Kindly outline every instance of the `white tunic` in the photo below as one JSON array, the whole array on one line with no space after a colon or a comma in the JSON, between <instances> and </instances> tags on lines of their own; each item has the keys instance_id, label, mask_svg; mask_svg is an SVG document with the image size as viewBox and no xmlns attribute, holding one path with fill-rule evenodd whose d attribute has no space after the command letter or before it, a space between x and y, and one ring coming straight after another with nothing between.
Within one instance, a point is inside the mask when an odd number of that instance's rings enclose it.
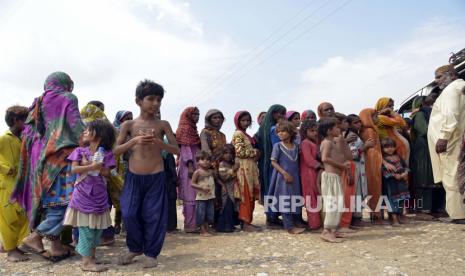
<instances>
[{"instance_id":1,"label":"white tunic","mask_svg":"<svg viewBox=\"0 0 465 276\"><path fill-rule=\"evenodd\" d=\"M428 129L428 142L432 165L435 184L436 183L442 182L446 192L446 209L449 215L453 219L461 219L465 218L465 206L462 202L462 197L458 191L456 178L458 163L458 158L460 151L461 139L465 126L465 96L462 91L465 87L465 81L461 79L457 79L450 83L442 92L433 106ZM446 153L437 154L435 148L438 139L444 139L448 141Z\"/></svg>"}]
</instances>

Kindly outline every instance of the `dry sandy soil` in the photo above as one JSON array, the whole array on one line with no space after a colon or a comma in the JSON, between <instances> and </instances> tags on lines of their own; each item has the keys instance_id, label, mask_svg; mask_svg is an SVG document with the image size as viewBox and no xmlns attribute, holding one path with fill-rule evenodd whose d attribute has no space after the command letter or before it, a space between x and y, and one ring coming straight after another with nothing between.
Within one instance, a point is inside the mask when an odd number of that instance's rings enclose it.
<instances>
[{"instance_id":1,"label":"dry sandy soil","mask_svg":"<svg viewBox=\"0 0 465 276\"><path fill-rule=\"evenodd\" d=\"M465 225L455 225L436 222L427 222L413 221L398 228L387 226L366 228L357 232L340 244L330 244L322 241L317 233L306 232L300 235L290 235L281 230L267 230L257 233L236 232L229 234L218 234L214 237L202 238L197 235L181 233L169 234L166 239L164 248L159 259L159 267L152 269L143 269L140 261L128 266L109 265L110 270L100 275L205 275L209 274L226 275L347 275L357 274L362 275L465 275ZM94 273L83 273L80 269L80 257L76 256L56 264L52 264L37 256L32 256L29 262L12 264L6 262L3 254L0 263L0 275L90 275ZM110 247L99 247L98 255L103 258L115 262L117 257L125 251L124 235L119 237L115 245ZM256 224L264 226L263 208L256 209ZM180 211L178 215L181 220Z\"/></svg>"}]
</instances>

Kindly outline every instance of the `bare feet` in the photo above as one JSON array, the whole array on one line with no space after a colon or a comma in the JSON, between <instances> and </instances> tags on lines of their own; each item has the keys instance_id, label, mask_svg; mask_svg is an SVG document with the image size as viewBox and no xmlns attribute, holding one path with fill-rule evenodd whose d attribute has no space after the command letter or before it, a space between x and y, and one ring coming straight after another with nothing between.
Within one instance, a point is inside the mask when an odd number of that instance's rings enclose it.
<instances>
[{"instance_id":1,"label":"bare feet","mask_svg":"<svg viewBox=\"0 0 465 276\"><path fill-rule=\"evenodd\" d=\"M341 243L342 241L341 239L337 239L334 233L330 233L329 231L323 231L321 235L321 237L324 241L332 243Z\"/></svg>"},{"instance_id":2,"label":"bare feet","mask_svg":"<svg viewBox=\"0 0 465 276\"><path fill-rule=\"evenodd\" d=\"M100 246L110 246L114 244L115 242L115 238L113 237L111 238L102 238L100 242Z\"/></svg>"},{"instance_id":3,"label":"bare feet","mask_svg":"<svg viewBox=\"0 0 465 276\"><path fill-rule=\"evenodd\" d=\"M242 230L246 232L256 232L260 230L261 229L253 225L248 223L244 223L243 226Z\"/></svg>"},{"instance_id":4,"label":"bare feet","mask_svg":"<svg viewBox=\"0 0 465 276\"><path fill-rule=\"evenodd\" d=\"M294 227L288 230L289 235L290 234L300 234L304 232L305 230L305 228L295 227Z\"/></svg>"},{"instance_id":5,"label":"bare feet","mask_svg":"<svg viewBox=\"0 0 465 276\"><path fill-rule=\"evenodd\" d=\"M21 251L16 248L7 252L7 261L12 262L23 262L28 260L30 259L21 252Z\"/></svg>"},{"instance_id":6,"label":"bare feet","mask_svg":"<svg viewBox=\"0 0 465 276\"><path fill-rule=\"evenodd\" d=\"M142 252L138 253L130 252L122 256L118 259L118 264L121 265L128 265L134 262L134 258L137 256L142 255Z\"/></svg>"},{"instance_id":7,"label":"bare feet","mask_svg":"<svg viewBox=\"0 0 465 276\"><path fill-rule=\"evenodd\" d=\"M201 231L200 236L205 237L210 237L215 235L207 231L204 232L202 232Z\"/></svg>"},{"instance_id":8,"label":"bare feet","mask_svg":"<svg viewBox=\"0 0 465 276\"><path fill-rule=\"evenodd\" d=\"M347 227L343 227L345 228L341 228L337 231L340 233L354 233L357 231L352 229L351 229Z\"/></svg>"},{"instance_id":9,"label":"bare feet","mask_svg":"<svg viewBox=\"0 0 465 276\"><path fill-rule=\"evenodd\" d=\"M65 255L69 253L69 250L68 250L62 245L60 240L50 241L50 252L51 256L61 256Z\"/></svg>"},{"instance_id":10,"label":"bare feet","mask_svg":"<svg viewBox=\"0 0 465 276\"><path fill-rule=\"evenodd\" d=\"M347 236L345 234L338 231L337 231L333 233L336 238L346 238Z\"/></svg>"},{"instance_id":11,"label":"bare feet","mask_svg":"<svg viewBox=\"0 0 465 276\"><path fill-rule=\"evenodd\" d=\"M153 268L158 266L158 263L157 258L153 258L151 257L145 256L145 259L143 264L143 268Z\"/></svg>"},{"instance_id":12,"label":"bare feet","mask_svg":"<svg viewBox=\"0 0 465 276\"><path fill-rule=\"evenodd\" d=\"M27 248L32 250L39 254L42 252L44 252L44 247L42 241L42 237L35 232L32 232L30 235L25 238L22 242L25 246Z\"/></svg>"},{"instance_id":13,"label":"bare feet","mask_svg":"<svg viewBox=\"0 0 465 276\"><path fill-rule=\"evenodd\" d=\"M86 264L82 264L81 267L82 271L95 272L103 272L108 270L108 268L104 266L99 265L95 263L88 263Z\"/></svg>"}]
</instances>

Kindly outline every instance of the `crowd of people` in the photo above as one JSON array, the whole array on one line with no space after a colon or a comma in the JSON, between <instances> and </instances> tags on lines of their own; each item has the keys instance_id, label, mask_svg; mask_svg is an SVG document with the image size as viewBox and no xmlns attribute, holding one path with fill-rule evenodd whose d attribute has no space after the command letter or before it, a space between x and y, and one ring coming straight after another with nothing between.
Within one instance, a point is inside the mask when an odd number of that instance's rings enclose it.
<instances>
[{"instance_id":1,"label":"crowd of people","mask_svg":"<svg viewBox=\"0 0 465 276\"><path fill-rule=\"evenodd\" d=\"M321 231L321 238L328 242L339 243L356 231L373 224L398 226L411 217L432 220L448 214L447 222L465 224L465 143L462 137L465 126L465 82L459 78L453 66L445 65L435 70L435 81L442 92L414 98L410 118L404 118L394 111L394 99L381 97L374 107L364 109L358 114L339 114L330 102L319 104L316 113L311 110L302 112L287 110L283 105L274 105L257 116L259 131L253 135L248 133L253 117L248 111L238 111L234 117L235 131L229 143L221 129L226 116L219 110L213 108L206 113L204 129L198 131L200 112L197 107L187 107L182 113L175 133L167 121L161 119L160 107L164 94L163 86L149 80L140 81L134 94L141 113L135 119L131 111L119 111L111 124L105 114L105 104L94 100L79 110L77 97L72 93L74 81L64 72L55 72L46 79L43 94L35 99L31 107L13 106L7 109L5 119L9 129L0 139L0 248L12 262L29 260L26 253L37 254L53 262L68 258L74 251L82 255L82 270L100 272L107 268L95 257L98 245L112 245L115 235L125 230L128 252L118 259L119 265L129 265L138 255L144 255L144 267L155 267L167 232L177 231L177 203L182 201L183 231L207 237L219 232L261 231L262 227L252 223L256 203L265 205L266 228L286 230L290 234L299 234L305 231ZM44 248L43 239L50 241L49 251ZM113 207L115 212L114 221L109 213Z\"/></svg>"}]
</instances>

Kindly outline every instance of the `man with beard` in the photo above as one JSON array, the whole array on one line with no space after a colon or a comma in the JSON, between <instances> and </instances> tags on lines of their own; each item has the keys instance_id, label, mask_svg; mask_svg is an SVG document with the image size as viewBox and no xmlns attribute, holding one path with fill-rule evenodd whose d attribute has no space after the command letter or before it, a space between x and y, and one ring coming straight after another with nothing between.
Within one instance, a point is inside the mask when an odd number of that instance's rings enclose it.
<instances>
[{"instance_id":1,"label":"man with beard","mask_svg":"<svg viewBox=\"0 0 465 276\"><path fill-rule=\"evenodd\" d=\"M465 81L458 78L457 73L452 65L445 65L438 68L435 72L435 81L443 91L437 99L432 109L428 131L428 142L433 171L434 181L436 183L442 182L446 192L446 210L450 218L452 223L465 224L465 205L460 194L456 179L460 149L461 136L465 127L465 96L462 92L465 87Z\"/></svg>"}]
</instances>

